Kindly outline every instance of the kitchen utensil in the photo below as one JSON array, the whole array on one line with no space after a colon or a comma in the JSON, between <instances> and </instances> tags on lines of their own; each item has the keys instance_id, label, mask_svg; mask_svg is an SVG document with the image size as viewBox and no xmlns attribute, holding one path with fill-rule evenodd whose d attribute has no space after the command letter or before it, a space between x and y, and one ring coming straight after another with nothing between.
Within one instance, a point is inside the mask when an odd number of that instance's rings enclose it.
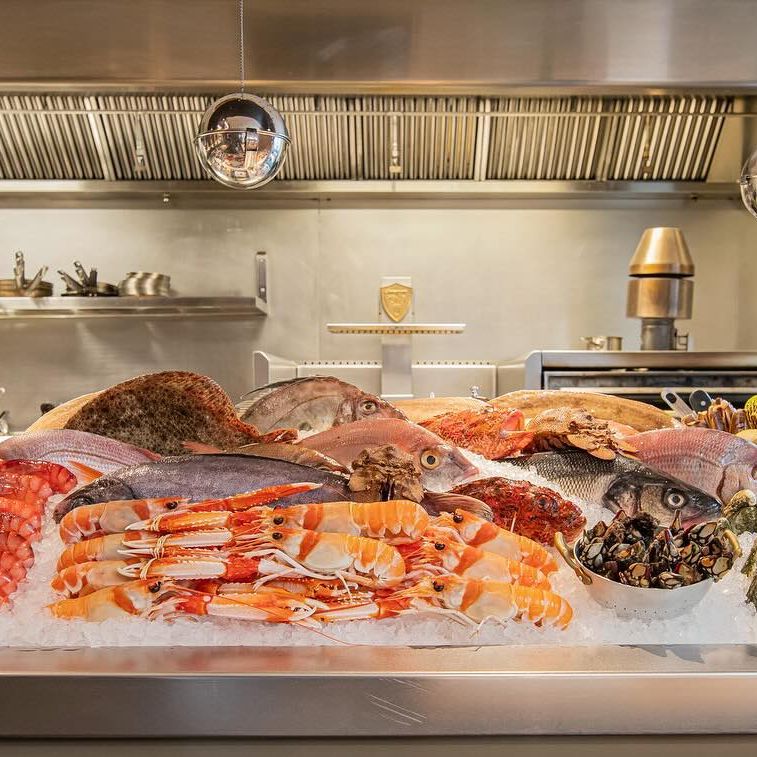
<instances>
[{"instance_id":1,"label":"kitchen utensil","mask_svg":"<svg viewBox=\"0 0 757 757\"><path fill-rule=\"evenodd\" d=\"M690 415L694 412L692 409L674 389L663 389L661 396L664 402L675 412L677 417L681 418Z\"/></svg>"},{"instance_id":2,"label":"kitchen utensil","mask_svg":"<svg viewBox=\"0 0 757 757\"><path fill-rule=\"evenodd\" d=\"M211 103L202 118L197 136L194 141L196 151L202 165L213 179L231 188L248 189L262 186L273 179L283 164L290 139L286 125L280 113L264 98L244 93L244 0L239 0L240 56L240 91L223 97Z\"/></svg>"},{"instance_id":3,"label":"kitchen utensil","mask_svg":"<svg viewBox=\"0 0 757 757\"><path fill-rule=\"evenodd\" d=\"M84 297L118 296L119 292L118 287L112 284L104 282L98 282L97 268L91 268L88 274L81 263L76 260L74 267L78 277L78 281L63 270L57 271L67 286L67 290L61 294L67 297L75 296Z\"/></svg>"},{"instance_id":4,"label":"kitchen utensil","mask_svg":"<svg viewBox=\"0 0 757 757\"><path fill-rule=\"evenodd\" d=\"M576 552L578 542L571 548L566 544L563 534L558 532L554 540L555 546L567 564L585 586L591 597L599 604L614 610L620 617L627 618L658 619L678 617L688 611L702 600L712 587L715 580L711 578L693 584L672 589L632 586L620 583L600 575L581 563ZM735 535L731 535L738 546Z\"/></svg>"},{"instance_id":5,"label":"kitchen utensil","mask_svg":"<svg viewBox=\"0 0 757 757\"><path fill-rule=\"evenodd\" d=\"M622 350L622 337L614 336L590 336L581 338L585 345L585 349L596 351L618 351Z\"/></svg>"},{"instance_id":6,"label":"kitchen utensil","mask_svg":"<svg viewBox=\"0 0 757 757\"><path fill-rule=\"evenodd\" d=\"M129 272L123 280L118 285L120 294L130 296L168 296L171 294L170 289L170 276L158 273L138 271L140 272Z\"/></svg>"},{"instance_id":7,"label":"kitchen utensil","mask_svg":"<svg viewBox=\"0 0 757 757\"><path fill-rule=\"evenodd\" d=\"M712 397L704 390L699 389L692 392L689 397L689 404L694 412L701 412L706 411L713 401Z\"/></svg>"},{"instance_id":8,"label":"kitchen utensil","mask_svg":"<svg viewBox=\"0 0 757 757\"><path fill-rule=\"evenodd\" d=\"M0 279L0 296L7 297L17 297L21 296L34 297L52 296L53 287L50 282L43 281L43 277L49 269L44 265L30 281L25 278L25 263L22 251L16 251L14 261L14 279Z\"/></svg>"}]
</instances>

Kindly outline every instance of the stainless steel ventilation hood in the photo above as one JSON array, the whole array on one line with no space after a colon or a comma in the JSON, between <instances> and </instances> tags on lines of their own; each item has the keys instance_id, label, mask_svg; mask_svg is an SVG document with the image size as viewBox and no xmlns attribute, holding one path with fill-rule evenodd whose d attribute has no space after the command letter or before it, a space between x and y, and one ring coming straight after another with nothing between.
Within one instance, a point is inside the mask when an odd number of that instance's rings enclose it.
<instances>
[{"instance_id":1,"label":"stainless steel ventilation hood","mask_svg":"<svg viewBox=\"0 0 757 757\"><path fill-rule=\"evenodd\" d=\"M480 194L561 191L735 195L739 165L752 143L757 83L757 62L751 39L757 3L753 0L459 0L382 0L371 4L347 0L248 0L248 86L271 97L286 117L295 143L279 180L261 192L367 191L473 193ZM201 113L213 96L236 88L236 0L37 0L4 0L0 28L0 196L71 192L211 190L192 151L191 140Z\"/></svg>"}]
</instances>

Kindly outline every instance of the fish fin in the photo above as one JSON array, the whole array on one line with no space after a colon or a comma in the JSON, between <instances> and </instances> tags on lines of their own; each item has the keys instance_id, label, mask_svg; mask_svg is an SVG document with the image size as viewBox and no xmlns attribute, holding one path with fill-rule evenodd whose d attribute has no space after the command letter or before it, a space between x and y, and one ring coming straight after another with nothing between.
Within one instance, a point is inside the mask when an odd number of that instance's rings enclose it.
<instances>
[{"instance_id":1,"label":"fish fin","mask_svg":"<svg viewBox=\"0 0 757 757\"><path fill-rule=\"evenodd\" d=\"M225 451L215 446L200 442L190 441L185 441L181 444L186 450L194 454L219 454Z\"/></svg>"},{"instance_id":2,"label":"fish fin","mask_svg":"<svg viewBox=\"0 0 757 757\"><path fill-rule=\"evenodd\" d=\"M469 496L447 492L443 493L431 492L425 491L422 506L428 505L435 515L443 511L454 512L455 509L463 509L477 516L490 521L493 521L493 511L489 505L479 500Z\"/></svg>"},{"instance_id":3,"label":"fish fin","mask_svg":"<svg viewBox=\"0 0 757 757\"><path fill-rule=\"evenodd\" d=\"M88 484L101 477L103 473L83 463L75 461L69 461L66 465L72 469L80 483L84 484Z\"/></svg>"}]
</instances>

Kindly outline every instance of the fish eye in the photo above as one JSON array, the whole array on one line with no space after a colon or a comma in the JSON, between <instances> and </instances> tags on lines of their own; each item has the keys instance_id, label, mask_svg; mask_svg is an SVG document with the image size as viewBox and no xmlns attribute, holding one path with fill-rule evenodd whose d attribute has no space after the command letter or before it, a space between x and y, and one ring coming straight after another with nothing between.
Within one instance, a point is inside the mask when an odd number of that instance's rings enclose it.
<instances>
[{"instance_id":1,"label":"fish eye","mask_svg":"<svg viewBox=\"0 0 757 757\"><path fill-rule=\"evenodd\" d=\"M161 582L157 582L153 583L148 586L148 590L152 593L156 593L160 591L161 586Z\"/></svg>"},{"instance_id":2,"label":"fish eye","mask_svg":"<svg viewBox=\"0 0 757 757\"><path fill-rule=\"evenodd\" d=\"M177 508L179 503L176 501L171 501L173 502L168 502L165 506L167 510L173 510Z\"/></svg>"},{"instance_id":3,"label":"fish eye","mask_svg":"<svg viewBox=\"0 0 757 757\"><path fill-rule=\"evenodd\" d=\"M442 592L443 591L445 587L443 583L436 581L432 583L434 591L438 592Z\"/></svg>"},{"instance_id":4,"label":"fish eye","mask_svg":"<svg viewBox=\"0 0 757 757\"><path fill-rule=\"evenodd\" d=\"M440 551L444 550L446 545L444 543L440 542L435 542L434 544L434 548L439 551Z\"/></svg>"},{"instance_id":5,"label":"fish eye","mask_svg":"<svg viewBox=\"0 0 757 757\"><path fill-rule=\"evenodd\" d=\"M425 450L421 453L420 460L422 466L427 469L432 470L438 468L442 460L439 450L433 448Z\"/></svg>"},{"instance_id":6,"label":"fish eye","mask_svg":"<svg viewBox=\"0 0 757 757\"><path fill-rule=\"evenodd\" d=\"M275 515L272 520L273 524L277 525L281 525L285 523L285 519L283 515Z\"/></svg>"},{"instance_id":7,"label":"fish eye","mask_svg":"<svg viewBox=\"0 0 757 757\"><path fill-rule=\"evenodd\" d=\"M277 531L272 533L272 539L277 540L279 540L283 538L283 533Z\"/></svg>"},{"instance_id":8,"label":"fish eye","mask_svg":"<svg viewBox=\"0 0 757 757\"><path fill-rule=\"evenodd\" d=\"M376 412L378 408L376 402L372 400L365 400L361 405L361 409L364 413L371 414Z\"/></svg>"},{"instance_id":9,"label":"fish eye","mask_svg":"<svg viewBox=\"0 0 757 757\"><path fill-rule=\"evenodd\" d=\"M456 512L453 516L453 522L458 523L458 524L463 523L464 519L462 515Z\"/></svg>"},{"instance_id":10,"label":"fish eye","mask_svg":"<svg viewBox=\"0 0 757 757\"><path fill-rule=\"evenodd\" d=\"M665 502L667 506L674 509L678 509L684 506L687 501L685 494L677 490L669 490L665 496Z\"/></svg>"}]
</instances>

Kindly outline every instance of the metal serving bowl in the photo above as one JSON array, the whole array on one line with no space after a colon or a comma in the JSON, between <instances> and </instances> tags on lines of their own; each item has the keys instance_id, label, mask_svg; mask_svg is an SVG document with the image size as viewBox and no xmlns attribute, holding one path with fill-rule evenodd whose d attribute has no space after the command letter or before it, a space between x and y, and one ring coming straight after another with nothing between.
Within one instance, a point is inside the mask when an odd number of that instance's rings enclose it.
<instances>
[{"instance_id":1,"label":"metal serving bowl","mask_svg":"<svg viewBox=\"0 0 757 757\"><path fill-rule=\"evenodd\" d=\"M599 574L585 566L577 557L578 540L571 549L566 543L563 534L557 533L554 539L555 546L567 564L585 586L591 597L600 605L614 610L622 618L659 619L674 618L684 614L700 602L711 588L714 582L713 578L706 579L691 585L670 589L631 586L614 581ZM730 534L729 539L734 547L735 554L740 557L741 551L735 535Z\"/></svg>"}]
</instances>

